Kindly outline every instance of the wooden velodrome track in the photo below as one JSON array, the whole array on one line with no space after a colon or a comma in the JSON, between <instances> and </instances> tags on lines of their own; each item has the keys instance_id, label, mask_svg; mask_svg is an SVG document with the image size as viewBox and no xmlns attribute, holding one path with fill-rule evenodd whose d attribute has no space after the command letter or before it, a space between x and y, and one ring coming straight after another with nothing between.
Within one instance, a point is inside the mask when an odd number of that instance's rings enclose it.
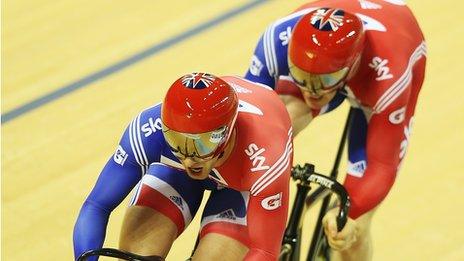
<instances>
[{"instance_id":1,"label":"wooden velodrome track","mask_svg":"<svg viewBox=\"0 0 464 261\"><path fill-rule=\"evenodd\" d=\"M193 71L207 71L219 75L241 75L245 72L258 37L271 21L290 12L305 1L195 0L148 1L33 0L23 1L4 0L2 4L2 180L2 260L72 260L72 231L80 206L92 187L103 165L113 152L126 125L141 110L161 100L170 83L182 74ZM462 76L464 71L462 50L464 41L461 16L463 5L461 1L412 0L408 2L421 23L428 42L428 65L426 79L416 112L415 125L407 157L394 187L378 212L374 222L375 260L464 260L464 242L462 186L464 182L462 154L464 117ZM346 105L334 113L320 118L295 140L295 164L309 160L316 163L320 171L329 171L347 109ZM198 223L197 218L174 245L167 260L184 260L190 253ZM105 245L115 248L127 199L111 216Z\"/></svg>"}]
</instances>

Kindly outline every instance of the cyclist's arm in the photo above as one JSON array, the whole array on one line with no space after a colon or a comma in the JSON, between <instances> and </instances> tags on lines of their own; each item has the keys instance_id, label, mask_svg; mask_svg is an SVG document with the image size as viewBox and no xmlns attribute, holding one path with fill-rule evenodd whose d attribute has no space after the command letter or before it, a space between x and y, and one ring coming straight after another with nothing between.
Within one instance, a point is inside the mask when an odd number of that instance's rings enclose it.
<instances>
[{"instance_id":1,"label":"cyclist's arm","mask_svg":"<svg viewBox=\"0 0 464 261\"><path fill-rule=\"evenodd\" d=\"M410 125L420 87L418 83L423 81L423 71L414 64L419 61L426 62L421 58L424 54L421 46L413 54L404 56L400 53L393 55L386 55L384 59L388 59L391 77L387 79L379 80L375 74L365 77L364 85L369 91L372 107L374 111L368 121L365 143L365 151L366 167L359 177L355 175L347 175L345 185L350 195L352 204L350 217L355 218L375 208L386 197L394 183L401 161L404 156L407 146L410 133ZM351 131L350 137L356 137L357 134Z\"/></svg>"},{"instance_id":2,"label":"cyclist's arm","mask_svg":"<svg viewBox=\"0 0 464 261\"><path fill-rule=\"evenodd\" d=\"M389 115L398 108L390 109L377 114L373 114L368 124L366 147L366 156L367 166L362 177L356 177L348 174L344 184L350 194L351 204L350 217L354 219L376 207L386 196L394 183L400 163L400 152L402 143L405 139L405 132L409 121L405 120L400 124L394 124L390 122Z\"/></svg>"},{"instance_id":3,"label":"cyclist's arm","mask_svg":"<svg viewBox=\"0 0 464 261\"><path fill-rule=\"evenodd\" d=\"M124 199L141 178L146 171L150 163L159 160L162 149L160 140L162 137L161 131L156 130L160 108L158 105L145 110L136 117L129 125L126 129L114 154L108 161L101 173L94 187L82 207L75 225L73 237L75 257L79 256L84 251L101 247L104 241L109 215Z\"/></svg>"},{"instance_id":4,"label":"cyclist's arm","mask_svg":"<svg viewBox=\"0 0 464 261\"><path fill-rule=\"evenodd\" d=\"M264 84L274 89L278 78L282 73L286 73L288 69L286 54L286 46L282 46L281 41L278 37L277 32L279 32L280 28L276 28L276 24L271 24L266 30L260 38L250 62L250 65L244 77L248 80Z\"/></svg>"},{"instance_id":5,"label":"cyclist's arm","mask_svg":"<svg viewBox=\"0 0 464 261\"><path fill-rule=\"evenodd\" d=\"M288 168L283 174L268 187L255 196L251 194L248 208L247 219L247 224L249 231L250 245L250 249L244 260L276 260L279 255L287 218L288 205L289 181L290 171Z\"/></svg>"},{"instance_id":6,"label":"cyclist's arm","mask_svg":"<svg viewBox=\"0 0 464 261\"><path fill-rule=\"evenodd\" d=\"M250 62L250 66L247 71L244 78L251 81L261 83L274 88L275 84L275 78L270 72L265 62L266 59L263 42L263 35L259 41L257 45L253 55Z\"/></svg>"},{"instance_id":7,"label":"cyclist's arm","mask_svg":"<svg viewBox=\"0 0 464 261\"><path fill-rule=\"evenodd\" d=\"M101 248L105 238L107 225L110 214L121 202L127 195L139 180L141 176L140 170L140 166L125 162L124 167L119 166L112 157L107 163L100 175L93 189L81 208L78 218L75 224L73 236L75 258L87 250Z\"/></svg>"},{"instance_id":8,"label":"cyclist's arm","mask_svg":"<svg viewBox=\"0 0 464 261\"><path fill-rule=\"evenodd\" d=\"M289 114L292 123L293 133L293 138L306 127L311 122L313 118L311 110L302 100L291 95L279 95L280 98L284 103Z\"/></svg>"}]
</instances>

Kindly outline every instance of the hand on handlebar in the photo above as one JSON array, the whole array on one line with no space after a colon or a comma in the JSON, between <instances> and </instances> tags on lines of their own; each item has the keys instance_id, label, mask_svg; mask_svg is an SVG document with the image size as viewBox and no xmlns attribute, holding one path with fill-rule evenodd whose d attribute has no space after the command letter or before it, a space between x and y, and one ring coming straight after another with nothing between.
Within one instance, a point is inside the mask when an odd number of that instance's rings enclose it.
<instances>
[{"instance_id":1,"label":"hand on handlebar","mask_svg":"<svg viewBox=\"0 0 464 261\"><path fill-rule=\"evenodd\" d=\"M332 249L339 251L345 250L353 246L353 244L357 241L359 228L356 221L348 217L347 223L341 231L337 231L337 225L336 221L339 210L338 207L330 210L326 213L324 217L322 222L324 227L324 231L328 240L328 242Z\"/></svg>"}]
</instances>

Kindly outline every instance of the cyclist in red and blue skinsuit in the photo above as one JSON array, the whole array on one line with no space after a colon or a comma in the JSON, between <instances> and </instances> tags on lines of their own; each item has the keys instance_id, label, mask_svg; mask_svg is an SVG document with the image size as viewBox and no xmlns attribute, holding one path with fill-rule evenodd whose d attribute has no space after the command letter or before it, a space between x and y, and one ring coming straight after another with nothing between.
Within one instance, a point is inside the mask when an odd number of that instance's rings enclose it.
<instances>
[{"instance_id":1,"label":"cyclist in red and blue skinsuit","mask_svg":"<svg viewBox=\"0 0 464 261\"><path fill-rule=\"evenodd\" d=\"M426 58L426 46L423 35L414 16L402 0L345 0L322 0L305 4L293 13L274 22L266 30L257 44L246 78L275 88L285 103L292 119L294 134L298 133L317 116L332 111L346 99L355 110L354 120L349 136L347 177L344 184L353 200L347 229L338 235L334 230L334 211L329 212L324 221L325 229L337 236L329 236L329 243L348 260L363 260L371 257L370 236L370 222L375 209L387 195L394 182L409 143L415 107L424 78Z\"/></svg>"},{"instance_id":2,"label":"cyclist in red and blue skinsuit","mask_svg":"<svg viewBox=\"0 0 464 261\"><path fill-rule=\"evenodd\" d=\"M202 240L216 234L237 241L247 250L239 259L254 260L275 260L279 252L287 217L289 181L293 155L291 122L283 103L271 88L236 77L215 77L209 74L195 73L182 77L172 86L193 92L199 89L211 90L207 97L214 96L217 88L223 88L226 82L233 93L235 108L226 128L230 130L230 144L223 148L225 152L211 156L225 161L206 172L201 164L192 163L198 155L188 145L174 145L179 136L165 136L170 132L188 139L197 134L180 134L166 129L169 124L179 124L181 116L187 119L188 113L162 121L162 106L179 106L177 101L172 105L165 103L156 105L141 112L128 126L115 152L107 162L90 194L83 205L74 228L74 251L76 257L87 250L103 246L109 215L136 186L122 229L121 248L138 254L166 256L167 252L159 253L151 251L150 247L161 243L161 237L156 237L156 241L146 245L142 243L144 239L138 232L147 233L141 229L133 229L146 224L141 217L131 224L131 211L143 209L144 213L159 213L169 220L166 227L173 227L174 238L181 234L194 217L200 205L205 190L210 190L211 194L203 212L200 235L201 239L198 249L202 249ZM206 150L225 133L215 129L206 141L198 145L199 150ZM134 236L137 246L148 246L148 249L132 249L124 243L129 236ZM211 110L222 106L227 97L197 115L214 114ZM219 247L208 246L208 255L220 254L226 261L228 252L218 253ZM190 107L207 106L205 101L195 105L190 97L185 104ZM199 128L207 129L211 120L203 119L198 124ZM185 124L185 128L197 133L192 124ZM183 96L176 89L173 98ZM157 227L150 227L150 232L157 233ZM200 136L210 133L202 130ZM165 109L167 115L172 109ZM270 140L268 132L273 133ZM208 84L199 87L202 82ZM198 81L190 86L192 81Z\"/></svg>"}]
</instances>

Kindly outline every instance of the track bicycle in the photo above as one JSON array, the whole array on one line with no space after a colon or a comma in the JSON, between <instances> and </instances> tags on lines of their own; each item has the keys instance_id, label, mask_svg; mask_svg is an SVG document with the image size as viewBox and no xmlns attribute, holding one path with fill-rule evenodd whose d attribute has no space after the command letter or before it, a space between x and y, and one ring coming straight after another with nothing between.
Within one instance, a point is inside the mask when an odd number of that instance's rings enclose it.
<instances>
[{"instance_id":1,"label":"track bicycle","mask_svg":"<svg viewBox=\"0 0 464 261\"><path fill-rule=\"evenodd\" d=\"M341 184L337 182L338 170L349 130L350 130L354 113L354 109L350 108L342 134L333 166L329 177L315 172L314 165L306 163L303 167L299 166L292 168L292 177L297 183L297 191L285 233L279 260L290 261L295 261L300 260L301 252L301 242L303 230L303 224L302 220L308 209L315 204L318 200L323 199L312 237L307 256L305 260L309 261L322 260L330 261L330 248L323 230L322 220L325 214L329 210L332 192L337 195L340 208L337 219L337 227L338 231L342 230L347 221L350 203L349 197L347 192ZM308 195L310 189L310 183L319 184L318 188Z\"/></svg>"},{"instance_id":2,"label":"track bicycle","mask_svg":"<svg viewBox=\"0 0 464 261\"><path fill-rule=\"evenodd\" d=\"M337 195L340 206L339 212L336 220L338 231L341 231L346 223L350 204L349 197L344 187L334 179L315 172L314 165L307 163L303 166L298 165L292 168L292 177L297 183L297 191L287 227L285 232L279 260L284 261L296 261L300 260L301 248L301 241L303 229L302 226L302 219L309 205L315 202L308 202L308 194L311 188L311 184L318 184L322 188L321 192L327 190ZM315 240L316 248L308 256L307 260L315 260L316 256L320 257L324 260L330 260L329 251L325 236L317 234L317 237L313 237L313 241ZM319 233L316 228L315 233ZM315 191L312 195L314 198ZM321 197L322 193L317 196Z\"/></svg>"}]
</instances>

